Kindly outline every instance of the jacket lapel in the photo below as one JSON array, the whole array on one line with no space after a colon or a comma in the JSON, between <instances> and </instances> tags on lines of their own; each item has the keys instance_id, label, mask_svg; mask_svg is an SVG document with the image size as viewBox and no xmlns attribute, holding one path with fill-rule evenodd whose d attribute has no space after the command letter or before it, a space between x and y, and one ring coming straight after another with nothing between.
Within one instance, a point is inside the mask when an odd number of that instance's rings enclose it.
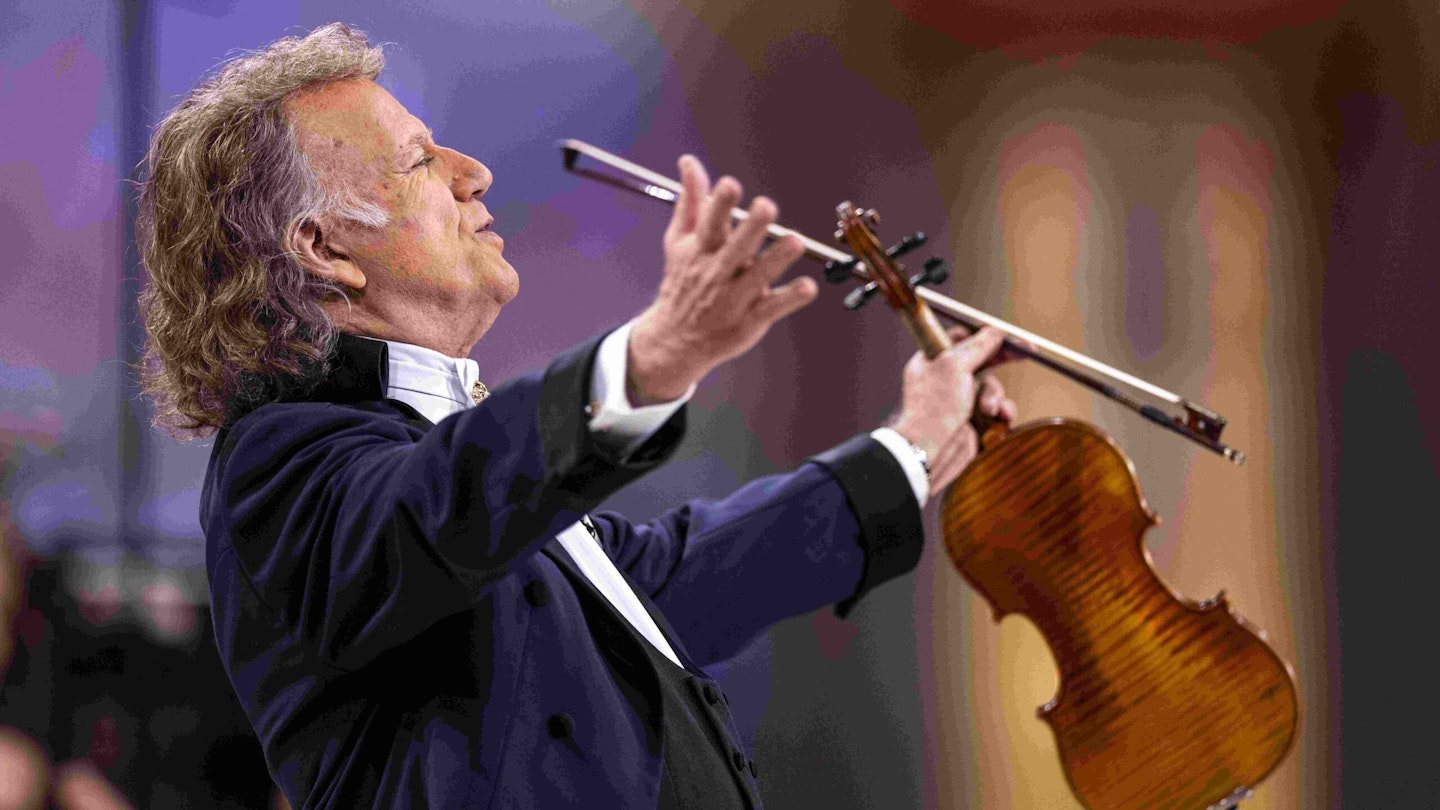
<instances>
[{"instance_id":1,"label":"jacket lapel","mask_svg":"<svg viewBox=\"0 0 1440 810\"><path fill-rule=\"evenodd\" d=\"M643 644L650 645L640 633L613 607L609 601L579 569L557 539L553 539L542 547L542 551L562 569L582 595L588 611L597 610L603 613L606 619L617 626L627 638L631 638ZM617 566L617 570L647 613L656 624L680 660L683 667L693 673L704 675L703 671L691 658L672 626L643 591L636 588L628 576Z\"/></svg>"},{"instance_id":2,"label":"jacket lapel","mask_svg":"<svg viewBox=\"0 0 1440 810\"><path fill-rule=\"evenodd\" d=\"M542 547L542 552L558 565L582 596L587 612L599 611L621 631L611 641L619 641L621 636L635 639L644 644L649 644L610 603L609 601L579 569L557 538L553 538ZM694 673L704 675L703 671L691 658L673 627L645 593L636 587L625 572L617 567L620 575L676 653L684 668ZM422 432L428 432L435 425L412 407L398 400L386 399L386 403L403 412L407 422Z\"/></svg>"},{"instance_id":3,"label":"jacket lapel","mask_svg":"<svg viewBox=\"0 0 1440 810\"><path fill-rule=\"evenodd\" d=\"M575 566L574 561L555 538L542 547L541 553L553 561L570 581L581 604L587 627L598 648L615 669L620 682L630 685L635 691L630 699L656 735L650 742L657 753L660 749L660 735L664 727L663 704L659 675L646 648L648 644L610 605L608 601Z\"/></svg>"}]
</instances>

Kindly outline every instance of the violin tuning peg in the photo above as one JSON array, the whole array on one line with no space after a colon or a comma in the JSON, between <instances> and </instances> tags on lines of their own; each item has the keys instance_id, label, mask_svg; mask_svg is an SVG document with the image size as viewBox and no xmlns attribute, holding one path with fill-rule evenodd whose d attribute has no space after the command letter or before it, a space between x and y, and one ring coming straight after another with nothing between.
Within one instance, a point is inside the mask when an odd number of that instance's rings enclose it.
<instances>
[{"instance_id":1,"label":"violin tuning peg","mask_svg":"<svg viewBox=\"0 0 1440 810\"><path fill-rule=\"evenodd\" d=\"M837 228L833 235L835 241L842 243L845 241L844 236L844 229Z\"/></svg>"},{"instance_id":2,"label":"violin tuning peg","mask_svg":"<svg viewBox=\"0 0 1440 810\"><path fill-rule=\"evenodd\" d=\"M943 283L948 277L948 271L945 267L945 263L943 259L936 257L925 260L923 272L910 277L911 287L917 287L923 284L933 286Z\"/></svg>"},{"instance_id":3,"label":"violin tuning peg","mask_svg":"<svg viewBox=\"0 0 1440 810\"><path fill-rule=\"evenodd\" d=\"M875 282L870 282L865 285L855 289L847 295L843 302L844 307L848 310L853 311L858 309L862 306L878 291L878 287Z\"/></svg>"},{"instance_id":4,"label":"violin tuning peg","mask_svg":"<svg viewBox=\"0 0 1440 810\"><path fill-rule=\"evenodd\" d=\"M926 242L928 236L923 232L917 232L913 234L905 237L898 243L887 249L887 255L891 258L897 258L913 250Z\"/></svg>"},{"instance_id":5,"label":"violin tuning peg","mask_svg":"<svg viewBox=\"0 0 1440 810\"><path fill-rule=\"evenodd\" d=\"M853 259L849 261L827 261L824 266L824 276L827 281L833 284L844 283L850 279L857 261Z\"/></svg>"},{"instance_id":6,"label":"violin tuning peg","mask_svg":"<svg viewBox=\"0 0 1440 810\"><path fill-rule=\"evenodd\" d=\"M880 223L880 216L877 210L873 208L870 208L865 211L862 216L872 227L878 227Z\"/></svg>"},{"instance_id":7,"label":"violin tuning peg","mask_svg":"<svg viewBox=\"0 0 1440 810\"><path fill-rule=\"evenodd\" d=\"M944 259L939 257L931 257L925 260L923 267L923 275L927 284L934 285L943 283L948 277L949 272Z\"/></svg>"}]
</instances>

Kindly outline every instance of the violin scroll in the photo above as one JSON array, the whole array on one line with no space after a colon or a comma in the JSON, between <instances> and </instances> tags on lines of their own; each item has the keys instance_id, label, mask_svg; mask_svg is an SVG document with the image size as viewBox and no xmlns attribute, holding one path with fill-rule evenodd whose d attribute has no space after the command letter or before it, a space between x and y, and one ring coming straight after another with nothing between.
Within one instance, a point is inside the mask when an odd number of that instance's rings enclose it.
<instances>
[{"instance_id":1,"label":"violin scroll","mask_svg":"<svg viewBox=\"0 0 1440 810\"><path fill-rule=\"evenodd\" d=\"M881 217L874 208L862 210L848 201L837 206L837 223L836 238L847 243L858 260L864 262L872 282L846 298L847 308L856 308L878 291L900 315L927 357L933 358L951 346L951 341L946 331L928 305L916 295L914 286L894 258L914 249L927 240L922 232L907 237L891 249L882 248L874 230Z\"/></svg>"}]
</instances>

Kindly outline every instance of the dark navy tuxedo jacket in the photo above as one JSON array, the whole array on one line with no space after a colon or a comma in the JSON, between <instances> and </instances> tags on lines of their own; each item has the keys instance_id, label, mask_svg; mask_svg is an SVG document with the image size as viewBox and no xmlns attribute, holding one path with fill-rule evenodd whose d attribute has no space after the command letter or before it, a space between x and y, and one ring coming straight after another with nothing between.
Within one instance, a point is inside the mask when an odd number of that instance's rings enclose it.
<instances>
[{"instance_id":1,"label":"dark navy tuxedo jacket","mask_svg":"<svg viewBox=\"0 0 1440 810\"><path fill-rule=\"evenodd\" d=\"M662 771L658 684L634 634L596 613L594 596L554 537L609 495L663 461L683 434L683 409L628 460L609 457L591 439L585 407L597 340L569 351L543 372L499 386L485 403L432 425L405 404L385 399L385 344L342 337L326 381L302 399L271 403L244 416L218 435L205 480L201 510L217 645L232 684L263 746L269 768L296 808L654 808ZM786 474L756 480L721 502L692 502L642 526L605 512L593 516L604 549L628 579L699 683L709 683L700 667L728 657L772 622L840 601L842 612L869 589L914 567L922 541L919 510L900 464L875 441L860 436Z\"/></svg>"}]
</instances>

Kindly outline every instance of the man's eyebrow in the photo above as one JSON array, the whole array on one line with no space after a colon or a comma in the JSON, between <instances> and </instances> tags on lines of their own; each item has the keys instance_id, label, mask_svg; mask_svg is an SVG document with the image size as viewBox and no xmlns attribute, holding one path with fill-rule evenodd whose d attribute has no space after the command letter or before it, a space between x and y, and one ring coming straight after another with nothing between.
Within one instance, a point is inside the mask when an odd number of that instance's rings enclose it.
<instances>
[{"instance_id":1,"label":"man's eyebrow","mask_svg":"<svg viewBox=\"0 0 1440 810\"><path fill-rule=\"evenodd\" d=\"M402 150L412 146L424 146L433 142L433 131L427 125L424 130L413 135L401 146Z\"/></svg>"}]
</instances>

